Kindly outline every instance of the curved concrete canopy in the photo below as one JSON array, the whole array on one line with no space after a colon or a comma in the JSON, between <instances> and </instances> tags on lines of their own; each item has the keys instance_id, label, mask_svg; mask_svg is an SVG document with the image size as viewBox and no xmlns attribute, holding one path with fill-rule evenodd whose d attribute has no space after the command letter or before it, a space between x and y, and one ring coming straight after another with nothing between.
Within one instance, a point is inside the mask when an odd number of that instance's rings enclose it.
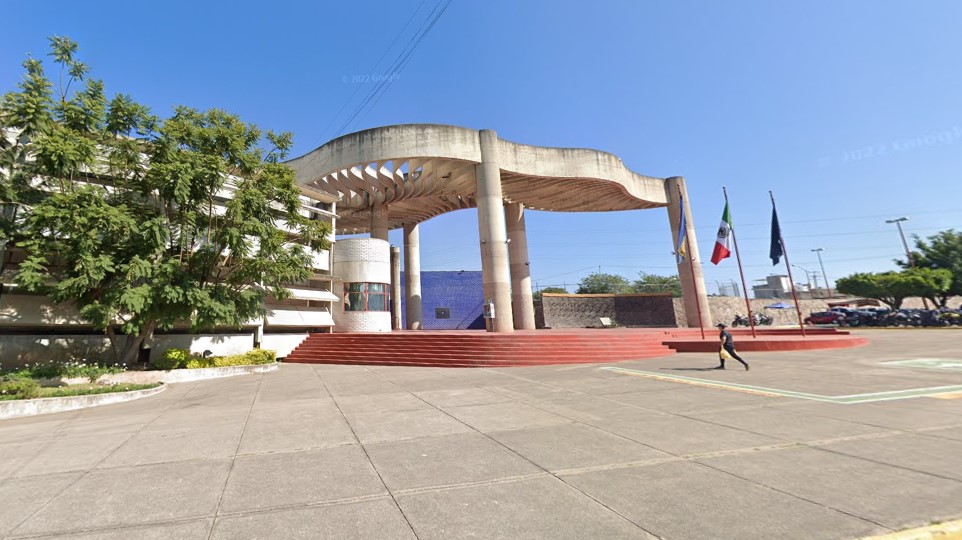
<instances>
[{"instance_id":1,"label":"curved concrete canopy","mask_svg":"<svg viewBox=\"0 0 962 540\"><path fill-rule=\"evenodd\" d=\"M370 232L370 209L376 203L389 205L389 229L420 222L450 211L476 207L476 166L482 162L479 131L455 126L427 124L406 124L369 129L339 137L307 154L287 162L296 172L298 183L307 190L339 195L337 229L340 234ZM588 149L554 148L526 145L498 139L498 151L503 199L536 210L585 212L642 209L666 206L668 202L664 179L640 175L627 168L619 158L609 153Z\"/></svg>"}]
</instances>

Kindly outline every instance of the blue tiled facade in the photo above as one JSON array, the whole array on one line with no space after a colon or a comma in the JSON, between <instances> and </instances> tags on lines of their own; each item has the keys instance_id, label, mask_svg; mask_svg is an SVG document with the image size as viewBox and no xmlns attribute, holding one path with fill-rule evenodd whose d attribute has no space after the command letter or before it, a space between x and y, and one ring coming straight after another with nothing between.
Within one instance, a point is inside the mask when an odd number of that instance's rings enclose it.
<instances>
[{"instance_id":1,"label":"blue tiled facade","mask_svg":"<svg viewBox=\"0 0 962 540\"><path fill-rule=\"evenodd\" d=\"M429 330L452 329L485 329L482 313L483 296L482 273L478 271L431 271L421 273L422 308L423 328ZM407 326L404 322L406 310L405 300L402 292L402 302L401 315L402 325ZM447 310L449 318L439 318L439 311ZM402 291L406 284L405 274L401 272Z\"/></svg>"}]
</instances>

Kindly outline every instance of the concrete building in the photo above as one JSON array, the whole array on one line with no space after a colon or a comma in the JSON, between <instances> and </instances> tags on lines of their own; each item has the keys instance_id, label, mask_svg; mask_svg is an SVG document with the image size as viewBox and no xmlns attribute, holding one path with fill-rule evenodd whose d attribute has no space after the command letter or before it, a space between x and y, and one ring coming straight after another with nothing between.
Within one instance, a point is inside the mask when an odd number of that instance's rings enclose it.
<instances>
[{"instance_id":1,"label":"concrete building","mask_svg":"<svg viewBox=\"0 0 962 540\"><path fill-rule=\"evenodd\" d=\"M335 287L333 249L335 237L330 238L332 249L312 253L312 276L304 282L288 284L292 295L287 299L267 298L265 304L269 311L265 318L252 321L241 328L225 328L205 333L189 333L186 323L164 332L157 332L149 345L153 356L170 348L185 348L198 353L209 350L216 354L234 354L248 351L255 347L276 350L279 356L284 356L301 342L309 332L331 332L334 326L334 308L340 305L340 296ZM55 304L44 296L23 293L15 284L14 278L26 254L16 247L7 247L2 253L2 272L0 276L0 362L8 366L13 364L104 357L109 347L108 338L83 320L76 309L66 304ZM337 196L303 188L301 214L316 220L325 220L335 227ZM232 197L233 186L229 181L218 195L219 208ZM282 220L277 226L284 227Z\"/></svg>"},{"instance_id":2,"label":"concrete building","mask_svg":"<svg viewBox=\"0 0 962 540\"><path fill-rule=\"evenodd\" d=\"M484 297L495 317L488 319L488 330L498 332L535 328L524 212L526 208L563 212L590 212L666 208L674 246L677 240L681 211L686 213L686 232L692 251L693 264L686 259L678 264L688 326L712 324L684 181L683 177L657 178L632 172L614 155L591 149L550 148L520 144L500 139L495 132L446 125L414 124L375 128L345 135L329 142L311 152L288 162L296 171L299 184L305 188L339 196L337 230L339 234L369 233L371 237L387 241L389 229L404 229L406 328L417 329L423 326L420 292L419 223L450 211L475 207L478 212L478 245L482 269ZM696 301L702 306L700 321Z\"/></svg>"},{"instance_id":3,"label":"concrete building","mask_svg":"<svg viewBox=\"0 0 962 540\"><path fill-rule=\"evenodd\" d=\"M666 208L673 245L677 244L681 212L685 212L686 234L693 254L678 264L688 326L712 325L684 178L646 177L627 168L617 156L596 150L531 146L500 139L494 131L444 125L412 124L376 128L345 135L287 163L296 171L305 216L329 221L337 234L369 233L371 237L332 242L332 250L314 254L312 278L302 283L291 283L292 298L284 300L267 299L270 315L239 330L227 329L202 335L186 333L186 327L155 336L152 346L154 355L172 346L224 354L246 351L257 346L276 350L282 358L312 332L390 332L391 272L388 230L403 229L404 276L404 329L423 329L419 225L436 216L463 208L478 209L478 246L482 269L483 301L490 316L486 321L488 331L535 330L524 209L563 212L598 212ZM0 277L0 361L102 356L108 341L88 325L68 306L51 304L46 298L18 293L12 279L24 254L12 248L3 252L4 269ZM218 196L221 204L232 198L229 187Z\"/></svg>"},{"instance_id":4,"label":"concrete building","mask_svg":"<svg viewBox=\"0 0 962 540\"><path fill-rule=\"evenodd\" d=\"M764 299L791 298L792 294L791 283L787 275L771 275L762 280L757 280L765 282L752 287L755 298Z\"/></svg>"}]
</instances>

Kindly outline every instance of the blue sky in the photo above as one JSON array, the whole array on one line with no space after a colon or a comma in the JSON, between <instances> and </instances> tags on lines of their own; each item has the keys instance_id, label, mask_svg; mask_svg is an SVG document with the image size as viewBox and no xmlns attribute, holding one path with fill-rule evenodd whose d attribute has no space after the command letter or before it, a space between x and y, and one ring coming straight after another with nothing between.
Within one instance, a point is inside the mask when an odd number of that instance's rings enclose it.
<instances>
[{"instance_id":1,"label":"blue sky","mask_svg":"<svg viewBox=\"0 0 962 540\"><path fill-rule=\"evenodd\" d=\"M619 155L631 169L652 176L685 175L709 291L738 277L733 258L716 267L708 262L723 205L721 186L727 186L748 281L785 271L768 260L770 205L767 190L774 191L789 256L802 269L821 272L812 249L822 248L826 271L832 279L858 271L888 271L903 251L896 229L884 220L907 215L906 233L924 236L962 225L962 76L957 59L962 46L962 3L951 1L728 1L454 1L400 72L388 68L439 0L357 1L347 2L86 2L12 3L4 8L7 23L0 37L0 91L12 90L22 74L19 65L26 55L45 56L47 36L66 35L80 43L80 55L111 93L125 92L164 116L176 105L224 108L263 128L294 131L297 156L333 138L378 77L396 78L381 99L347 126L347 131L398 123L443 123L496 130L501 137L526 144L598 148ZM585 274L600 270L635 278L639 271L664 275L675 273L666 210L579 214L527 213L532 279L539 287L566 284L570 290ZM475 212L460 210L421 225L423 270L480 270ZM793 268L797 282L805 282L804 272ZM400 243L400 232L391 231L392 243Z\"/></svg>"}]
</instances>

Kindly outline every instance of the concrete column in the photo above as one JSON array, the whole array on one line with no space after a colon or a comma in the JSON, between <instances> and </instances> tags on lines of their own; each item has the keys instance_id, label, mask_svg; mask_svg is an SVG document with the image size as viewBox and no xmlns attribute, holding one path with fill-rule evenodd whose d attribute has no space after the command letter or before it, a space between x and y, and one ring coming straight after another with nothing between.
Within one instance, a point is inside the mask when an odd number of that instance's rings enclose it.
<instances>
[{"instance_id":1,"label":"concrete column","mask_svg":"<svg viewBox=\"0 0 962 540\"><path fill-rule=\"evenodd\" d=\"M518 330L532 330L536 329L532 294L524 212L524 206L520 203L510 203L505 205L505 214L510 262L510 269L514 322L514 328Z\"/></svg>"},{"instance_id":2,"label":"concrete column","mask_svg":"<svg viewBox=\"0 0 962 540\"><path fill-rule=\"evenodd\" d=\"M695 264L690 264L689 257L685 257L677 264L686 316L686 322L689 327L698 327L702 324L707 330L712 328L713 324L709 307L693 220L690 210L688 194L683 177L671 177L666 180L665 187L669 203L668 210L673 246L677 245L680 222L679 201L679 188L684 197L684 210L686 218L686 225L687 245L691 250L691 259ZM697 316L700 308L701 319Z\"/></svg>"},{"instance_id":3,"label":"concrete column","mask_svg":"<svg viewBox=\"0 0 962 540\"><path fill-rule=\"evenodd\" d=\"M404 245L405 289L406 317L406 328L410 330L422 330L422 304L420 268L419 233L419 224L405 224L403 229Z\"/></svg>"},{"instance_id":4,"label":"concrete column","mask_svg":"<svg viewBox=\"0 0 962 540\"><path fill-rule=\"evenodd\" d=\"M491 300L494 304L495 318L488 321L487 330L495 332L513 332L514 326L511 301L510 278L506 231L499 163L500 159L496 132L482 129L479 133L481 163L476 166L476 188L483 285L485 301Z\"/></svg>"},{"instance_id":5,"label":"concrete column","mask_svg":"<svg viewBox=\"0 0 962 540\"><path fill-rule=\"evenodd\" d=\"M375 198L371 207L371 238L380 239L385 241L389 241L388 234L388 207L380 200Z\"/></svg>"},{"instance_id":6,"label":"concrete column","mask_svg":"<svg viewBox=\"0 0 962 540\"><path fill-rule=\"evenodd\" d=\"M401 317L400 313L401 309L400 292L400 248L396 246L391 246L390 251L391 279L391 326L392 330L401 330Z\"/></svg>"}]
</instances>

